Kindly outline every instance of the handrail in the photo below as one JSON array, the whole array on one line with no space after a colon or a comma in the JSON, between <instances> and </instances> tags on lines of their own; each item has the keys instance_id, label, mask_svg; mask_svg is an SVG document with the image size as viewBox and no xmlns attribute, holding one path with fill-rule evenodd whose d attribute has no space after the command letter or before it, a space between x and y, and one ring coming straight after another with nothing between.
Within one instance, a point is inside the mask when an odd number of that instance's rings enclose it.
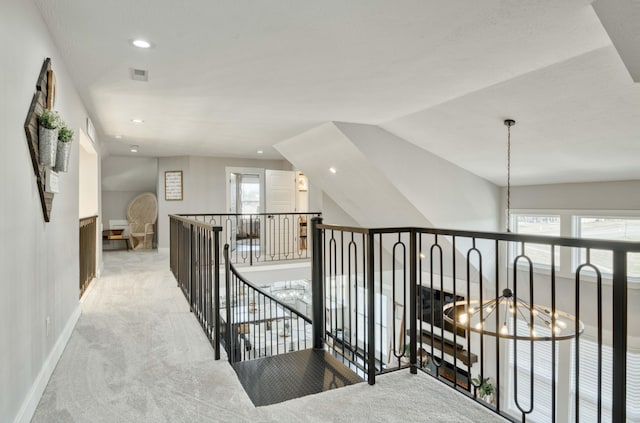
<instances>
[{"instance_id":1,"label":"handrail","mask_svg":"<svg viewBox=\"0 0 640 423\"><path fill-rule=\"evenodd\" d=\"M100 216L96 214L92 215L83 217L79 217L80 222L81 221L86 219L90 219L97 218Z\"/></svg>"},{"instance_id":2,"label":"handrail","mask_svg":"<svg viewBox=\"0 0 640 423\"><path fill-rule=\"evenodd\" d=\"M168 214L169 218L173 218L184 223L188 223L206 230L212 230L216 232L221 232L223 227L208 224L194 219L190 219L184 215Z\"/></svg>"},{"instance_id":3,"label":"handrail","mask_svg":"<svg viewBox=\"0 0 640 423\"><path fill-rule=\"evenodd\" d=\"M239 264L253 265L257 263L299 260L305 260L310 258L310 250L307 246L312 237L308 233L308 223L312 218L322 213L316 212L278 212L274 213L205 213L201 214L187 213L172 215L177 219L186 219L208 225L220 225L222 244L228 243L232 246L229 257L232 263Z\"/></svg>"},{"instance_id":4,"label":"handrail","mask_svg":"<svg viewBox=\"0 0 640 423\"><path fill-rule=\"evenodd\" d=\"M257 291L262 295L271 300L288 311L297 315L311 325L312 320L290 306L284 303L279 300L255 285L240 274L233 264L230 264L230 271L241 281L253 289ZM226 244L225 246L225 254L227 251Z\"/></svg>"},{"instance_id":5,"label":"handrail","mask_svg":"<svg viewBox=\"0 0 640 423\"><path fill-rule=\"evenodd\" d=\"M225 331L225 345L229 361L233 363L241 361L250 360L264 356L284 353L311 347L311 341L307 336L307 329L311 324L311 320L295 309L259 288L242 276L230 262L229 257L230 245L226 244L223 249L223 253L225 260ZM283 331L280 335L280 324Z\"/></svg>"},{"instance_id":6,"label":"handrail","mask_svg":"<svg viewBox=\"0 0 640 423\"><path fill-rule=\"evenodd\" d=\"M275 215L305 215L312 214L321 215L321 212L262 212L258 213L185 213L177 214L177 216L189 217L190 216L268 216Z\"/></svg>"},{"instance_id":7,"label":"handrail","mask_svg":"<svg viewBox=\"0 0 640 423\"><path fill-rule=\"evenodd\" d=\"M189 304L190 310L197 319L215 351L215 360L220 358L219 344L221 335L220 331L219 314L220 305L219 272L220 264L219 239L222 228L183 218L173 215L169 215L170 255L170 267L180 288Z\"/></svg>"},{"instance_id":8,"label":"handrail","mask_svg":"<svg viewBox=\"0 0 640 423\"><path fill-rule=\"evenodd\" d=\"M321 229L368 234L409 233L413 232L418 233L427 233L437 235L452 236L466 238L480 238L491 240L545 244L564 247L586 248L612 250L622 250L635 253L640 251L640 242L603 240L599 239L548 236L508 233L459 230L434 228L406 227L365 228L325 224L320 224L317 229Z\"/></svg>"}]
</instances>

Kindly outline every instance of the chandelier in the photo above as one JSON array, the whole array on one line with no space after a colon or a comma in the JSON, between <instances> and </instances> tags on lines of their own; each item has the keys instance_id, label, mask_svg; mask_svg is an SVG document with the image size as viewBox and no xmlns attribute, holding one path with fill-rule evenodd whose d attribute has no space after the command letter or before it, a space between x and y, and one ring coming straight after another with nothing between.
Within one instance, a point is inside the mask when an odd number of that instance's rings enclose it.
<instances>
[{"instance_id":1,"label":"chandelier","mask_svg":"<svg viewBox=\"0 0 640 423\"><path fill-rule=\"evenodd\" d=\"M543 306L529 303L517 296L515 292L507 286L497 298L481 302L476 300L465 300L449 303L443 307L443 318L445 322L459 329L463 329L486 335L515 340L546 341L571 339L582 333L584 329L584 324L568 313ZM506 231L511 232L510 227L511 215L510 211L511 183L511 128L516 122L512 119L507 119L503 122L507 127L507 220ZM514 281L516 276L517 269L514 269Z\"/></svg>"},{"instance_id":2,"label":"chandelier","mask_svg":"<svg viewBox=\"0 0 640 423\"><path fill-rule=\"evenodd\" d=\"M505 288L500 296L494 299L481 302L476 300L472 301L463 300L448 304L443 307L443 319L452 326L455 322L458 329L467 329L473 332L503 338L519 340L544 341L572 339L584 331L584 324L571 315L559 310L554 311L549 307L529 303L516 296L510 288Z\"/></svg>"}]
</instances>

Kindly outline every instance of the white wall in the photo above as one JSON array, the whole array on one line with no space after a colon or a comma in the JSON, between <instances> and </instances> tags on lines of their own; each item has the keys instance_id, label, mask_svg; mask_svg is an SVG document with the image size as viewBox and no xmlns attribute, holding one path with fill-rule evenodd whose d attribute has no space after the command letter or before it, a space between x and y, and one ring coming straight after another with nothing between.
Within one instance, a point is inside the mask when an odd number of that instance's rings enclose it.
<instances>
[{"instance_id":1,"label":"white wall","mask_svg":"<svg viewBox=\"0 0 640 423\"><path fill-rule=\"evenodd\" d=\"M274 145L276 149L290 162L306 175L313 184L327 194L349 215L363 227L405 226L430 226L430 222L386 177L380 170L335 123L329 122ZM337 168L337 173L333 174L328 171L330 167Z\"/></svg>"},{"instance_id":2,"label":"white wall","mask_svg":"<svg viewBox=\"0 0 640 423\"><path fill-rule=\"evenodd\" d=\"M74 129L84 128L87 114L60 56L38 11L31 1L17 0L3 0L0 15L0 126L0 156L4 158L0 171L0 192L2 199L0 209L0 380L0 422L29 421L79 314L78 287L79 275L78 264L79 178L78 174L79 142L73 141L69 172L60 174L60 192L54 198L50 224L44 222L36 181L23 127L43 61L50 56L57 81L56 109ZM50 322L47 330L46 319Z\"/></svg>"},{"instance_id":3,"label":"white wall","mask_svg":"<svg viewBox=\"0 0 640 423\"><path fill-rule=\"evenodd\" d=\"M444 228L494 231L498 229L500 190L495 185L376 126L337 122L329 122L277 144L276 149L326 193L360 225L368 227L391 226L434 226ZM329 167L337 168L337 174L329 173Z\"/></svg>"},{"instance_id":4,"label":"white wall","mask_svg":"<svg viewBox=\"0 0 640 423\"><path fill-rule=\"evenodd\" d=\"M99 190L98 175L99 160L96 151L89 145L85 145L89 141L82 131L78 135L79 145L79 161L78 165L79 169L79 217L89 217L99 214L99 207L98 194ZM82 137L83 141L79 141Z\"/></svg>"},{"instance_id":5,"label":"white wall","mask_svg":"<svg viewBox=\"0 0 640 423\"><path fill-rule=\"evenodd\" d=\"M279 170L291 170L291 166L286 160L263 160L205 157L163 157L158 159L158 183L157 188L159 208L158 232L158 248L169 248L168 215L178 213L226 213L226 191L227 187L226 166L260 168ZM164 171L183 170L183 201L164 201Z\"/></svg>"},{"instance_id":6,"label":"white wall","mask_svg":"<svg viewBox=\"0 0 640 423\"><path fill-rule=\"evenodd\" d=\"M336 125L385 176L436 228L463 229L479 231L496 231L498 227L498 217L500 190L496 185L472 173L402 139L377 126L348 123L336 123ZM403 222L397 222L401 227Z\"/></svg>"},{"instance_id":7,"label":"white wall","mask_svg":"<svg viewBox=\"0 0 640 423\"><path fill-rule=\"evenodd\" d=\"M322 193L322 207L318 210L322 210L323 223L344 226L350 226L359 227L358 223L335 202L330 196L325 193Z\"/></svg>"}]
</instances>

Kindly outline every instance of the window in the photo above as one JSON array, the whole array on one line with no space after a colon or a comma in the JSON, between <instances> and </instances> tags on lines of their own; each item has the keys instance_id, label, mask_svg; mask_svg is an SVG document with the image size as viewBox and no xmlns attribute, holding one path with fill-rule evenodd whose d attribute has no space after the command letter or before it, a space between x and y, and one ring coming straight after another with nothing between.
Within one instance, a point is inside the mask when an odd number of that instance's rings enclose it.
<instances>
[{"instance_id":1,"label":"window","mask_svg":"<svg viewBox=\"0 0 640 423\"><path fill-rule=\"evenodd\" d=\"M594 422L598 421L597 414L598 397L602 397L602 422L611 422L612 402L612 367L613 351L610 345L602 345L602 392L598 393L598 384L597 359L598 349L596 341L580 338L579 407L579 415L580 421ZM636 388L640 382L640 354L629 351L627 355L627 422L640 422L640 392ZM576 376L575 367L573 363L575 351L575 340L572 344L572 352L570 406L571 417L570 422L575 420L575 401L576 391L575 382Z\"/></svg>"},{"instance_id":2,"label":"window","mask_svg":"<svg viewBox=\"0 0 640 423\"><path fill-rule=\"evenodd\" d=\"M387 311L388 303L387 296L378 293L374 293L375 333L376 344L375 347L377 358L381 353L387 358L389 344L389 333L387 325L389 321ZM368 304L367 297L367 291L364 287L357 286L357 315L354 316L357 322L357 345L361 348L365 347L367 334L367 320L366 313Z\"/></svg>"},{"instance_id":3,"label":"window","mask_svg":"<svg viewBox=\"0 0 640 423\"><path fill-rule=\"evenodd\" d=\"M531 215L517 214L512 216L514 232L520 234L524 234L559 237L561 233L560 220L560 216L554 215ZM551 247L546 245L526 243L524 253L530 258L534 265L551 266ZM554 249L555 263L557 268L560 264L560 247ZM514 258L522 253L521 244L514 245Z\"/></svg>"},{"instance_id":4,"label":"window","mask_svg":"<svg viewBox=\"0 0 640 423\"><path fill-rule=\"evenodd\" d=\"M594 217L577 217L577 236L583 238L599 239L640 242L640 219L634 218ZM612 275L613 260L611 251L595 250L591 250L591 263L600 270L603 275ZM640 254L628 254L628 273L629 277L640 278ZM579 264L586 262L586 251L581 248L580 255L580 261L575 267Z\"/></svg>"},{"instance_id":5,"label":"window","mask_svg":"<svg viewBox=\"0 0 640 423\"><path fill-rule=\"evenodd\" d=\"M260 209L260 182L259 175L251 175L247 174L242 176L239 188L239 195L240 203L239 205L240 213L247 214L252 214L259 213Z\"/></svg>"},{"instance_id":6,"label":"window","mask_svg":"<svg viewBox=\"0 0 640 423\"><path fill-rule=\"evenodd\" d=\"M517 375L517 396L519 405L526 411L531 407L530 381L533 377L534 408L527 416L526 422L548 422L552 420L552 382L553 378L551 365L552 359L552 342L533 342L533 356L530 349L531 344L527 341L509 341L509 368L511 373L509 377L509 384L510 388L508 404L509 409L517 416L521 415L515 401L515 384ZM556 375L559 376L557 371L567 371L559 366L560 356L559 352L560 348L556 347L555 353ZM525 322L517 320L518 332L528 332L528 328ZM533 361L533 374L531 374L531 365ZM517 348L513 347L517 344Z\"/></svg>"},{"instance_id":7,"label":"window","mask_svg":"<svg viewBox=\"0 0 640 423\"><path fill-rule=\"evenodd\" d=\"M527 422L551 422L552 404L551 342L534 342L534 351L531 357L529 342L520 342L517 349L517 366L515 365L514 342L509 340L509 386L508 409L515 417L520 415L514 399L515 392L513 371L518 373L518 396L520 404L525 410L530 406L530 365L533 358L534 400L534 409L527 417ZM598 380L597 363L598 347L594 340L582 336L578 338L580 343L579 358L579 422L598 422L597 414L598 398L602 398L602 422L611 422L612 402L612 369L613 351L611 346L602 344L602 391L598 393ZM576 393L575 338L569 348L563 349L561 341L556 343L556 411L561 413L560 403L568 404L568 417L561 414L556 415L557 421L575 421L576 413L575 403ZM627 353L627 423L640 423L640 390L633 388L640 384L640 353L630 350ZM525 325L519 320L518 325Z\"/></svg>"}]
</instances>

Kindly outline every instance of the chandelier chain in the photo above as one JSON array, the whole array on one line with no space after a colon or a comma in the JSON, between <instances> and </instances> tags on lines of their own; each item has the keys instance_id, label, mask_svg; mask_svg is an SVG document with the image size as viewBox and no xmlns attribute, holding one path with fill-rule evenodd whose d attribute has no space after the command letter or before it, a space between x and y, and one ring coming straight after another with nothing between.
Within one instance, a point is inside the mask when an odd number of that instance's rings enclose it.
<instances>
[{"instance_id":1,"label":"chandelier chain","mask_svg":"<svg viewBox=\"0 0 640 423\"><path fill-rule=\"evenodd\" d=\"M511 208L510 203L511 205L511 136L510 132L511 128L511 125L507 125L508 132L507 153L507 232L511 232L511 211L510 213Z\"/></svg>"}]
</instances>

